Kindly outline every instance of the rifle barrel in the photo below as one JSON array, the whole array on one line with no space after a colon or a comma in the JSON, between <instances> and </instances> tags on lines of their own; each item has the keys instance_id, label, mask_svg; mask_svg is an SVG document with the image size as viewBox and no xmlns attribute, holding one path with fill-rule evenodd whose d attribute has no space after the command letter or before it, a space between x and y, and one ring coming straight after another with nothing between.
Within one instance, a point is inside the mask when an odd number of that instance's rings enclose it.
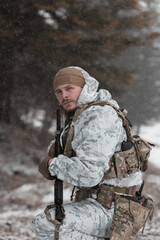
<instances>
[{"instance_id":1,"label":"rifle barrel","mask_svg":"<svg viewBox=\"0 0 160 240\"><path fill-rule=\"evenodd\" d=\"M56 176L55 180L54 193L54 202L56 207L55 212L55 219L59 221L60 222L62 222L64 215L63 206L62 208L63 200L63 181L59 179ZM62 154L62 148L60 142L60 138L61 122L61 118L60 111L61 110L57 109L57 131L56 135L55 150L55 155L53 156L57 157L60 154Z\"/></svg>"}]
</instances>

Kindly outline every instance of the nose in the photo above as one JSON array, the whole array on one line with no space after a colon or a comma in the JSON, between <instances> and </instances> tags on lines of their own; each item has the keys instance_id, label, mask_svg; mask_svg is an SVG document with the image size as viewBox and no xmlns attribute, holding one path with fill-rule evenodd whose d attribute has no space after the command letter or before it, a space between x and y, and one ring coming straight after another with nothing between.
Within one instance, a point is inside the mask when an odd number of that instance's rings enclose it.
<instances>
[{"instance_id":1,"label":"nose","mask_svg":"<svg viewBox=\"0 0 160 240\"><path fill-rule=\"evenodd\" d=\"M62 93L62 97L63 99L68 98L68 94L67 91L63 90Z\"/></svg>"}]
</instances>

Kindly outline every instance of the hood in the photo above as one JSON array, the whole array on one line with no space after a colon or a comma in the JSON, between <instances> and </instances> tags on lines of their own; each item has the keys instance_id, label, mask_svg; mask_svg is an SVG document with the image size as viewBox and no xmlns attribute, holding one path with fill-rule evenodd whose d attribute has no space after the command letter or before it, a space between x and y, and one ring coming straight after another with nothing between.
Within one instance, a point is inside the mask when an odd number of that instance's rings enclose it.
<instances>
[{"instance_id":1,"label":"hood","mask_svg":"<svg viewBox=\"0 0 160 240\"><path fill-rule=\"evenodd\" d=\"M81 72L82 73L85 80L85 84L83 88L81 93L77 102L77 106L95 101L104 101L106 100L112 104L119 108L119 107L116 101L112 99L112 97L108 90L102 89L101 88L98 92L99 83L96 79L91 76L83 69L79 67L73 66L69 67L71 68L75 68Z\"/></svg>"}]
</instances>

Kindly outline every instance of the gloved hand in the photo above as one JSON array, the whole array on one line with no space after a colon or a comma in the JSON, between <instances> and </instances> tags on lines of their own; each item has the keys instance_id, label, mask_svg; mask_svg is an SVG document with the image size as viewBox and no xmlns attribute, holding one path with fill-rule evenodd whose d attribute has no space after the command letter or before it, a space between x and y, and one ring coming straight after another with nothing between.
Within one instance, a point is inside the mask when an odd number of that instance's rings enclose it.
<instances>
[{"instance_id":1,"label":"gloved hand","mask_svg":"<svg viewBox=\"0 0 160 240\"><path fill-rule=\"evenodd\" d=\"M46 178L50 180L54 179L55 178L51 176L49 170L48 171L49 164L49 160L51 163L52 158L53 160L55 148L55 144L54 144L52 145L51 146L49 150L48 155L45 159L44 157L44 159L39 165L38 169L41 174Z\"/></svg>"}]
</instances>

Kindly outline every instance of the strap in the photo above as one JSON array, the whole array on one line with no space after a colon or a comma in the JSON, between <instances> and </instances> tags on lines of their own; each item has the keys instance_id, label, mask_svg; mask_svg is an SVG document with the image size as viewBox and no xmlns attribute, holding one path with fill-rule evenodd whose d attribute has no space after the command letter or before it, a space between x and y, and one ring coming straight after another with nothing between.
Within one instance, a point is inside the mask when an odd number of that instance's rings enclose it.
<instances>
[{"instance_id":1,"label":"strap","mask_svg":"<svg viewBox=\"0 0 160 240\"><path fill-rule=\"evenodd\" d=\"M72 190L71 197L70 195L70 200L73 201L73 198L75 190L76 187L74 186Z\"/></svg>"},{"instance_id":2,"label":"strap","mask_svg":"<svg viewBox=\"0 0 160 240\"><path fill-rule=\"evenodd\" d=\"M45 212L46 217L48 220L49 221L55 225L54 238L54 240L58 240L59 238L59 233L60 227L63 223L63 220L62 222L58 222L60 221L53 219L55 220L53 220L49 210L52 208L56 207L55 206L54 204L50 205L46 205L48 206L46 207L44 212ZM64 219L65 217L65 213L63 218Z\"/></svg>"},{"instance_id":3,"label":"strap","mask_svg":"<svg viewBox=\"0 0 160 240\"><path fill-rule=\"evenodd\" d=\"M88 104L83 104L85 105L80 105L77 109L75 113L72 121L70 127L68 134L68 135L65 147L64 152L63 154L69 157L73 156L72 155L72 148L71 143L73 139L74 133L74 124L76 121L79 115L87 108Z\"/></svg>"},{"instance_id":4,"label":"strap","mask_svg":"<svg viewBox=\"0 0 160 240\"><path fill-rule=\"evenodd\" d=\"M49 210L52 208L56 207L55 206L54 204L50 205L47 205L47 206L44 211L46 216L48 220L49 221L53 223L54 225L54 220L52 218Z\"/></svg>"},{"instance_id":5,"label":"strap","mask_svg":"<svg viewBox=\"0 0 160 240\"><path fill-rule=\"evenodd\" d=\"M80 201L89 197L90 198L96 199L104 208L109 209L111 208L112 203L115 199L115 193L118 193L124 195L128 195L134 197L136 196L136 186L126 187L117 187L105 184L101 184L100 186L89 188L80 188L76 193L76 197L75 201Z\"/></svg>"},{"instance_id":6,"label":"strap","mask_svg":"<svg viewBox=\"0 0 160 240\"><path fill-rule=\"evenodd\" d=\"M115 187L115 192L123 194L128 194L134 196L135 196L136 192L136 186L133 186L128 188L124 187L120 188L121 187Z\"/></svg>"},{"instance_id":7,"label":"strap","mask_svg":"<svg viewBox=\"0 0 160 240\"><path fill-rule=\"evenodd\" d=\"M59 238L59 232L61 224L59 221L55 220L54 221L55 228L54 235L54 240L58 240Z\"/></svg>"}]
</instances>

